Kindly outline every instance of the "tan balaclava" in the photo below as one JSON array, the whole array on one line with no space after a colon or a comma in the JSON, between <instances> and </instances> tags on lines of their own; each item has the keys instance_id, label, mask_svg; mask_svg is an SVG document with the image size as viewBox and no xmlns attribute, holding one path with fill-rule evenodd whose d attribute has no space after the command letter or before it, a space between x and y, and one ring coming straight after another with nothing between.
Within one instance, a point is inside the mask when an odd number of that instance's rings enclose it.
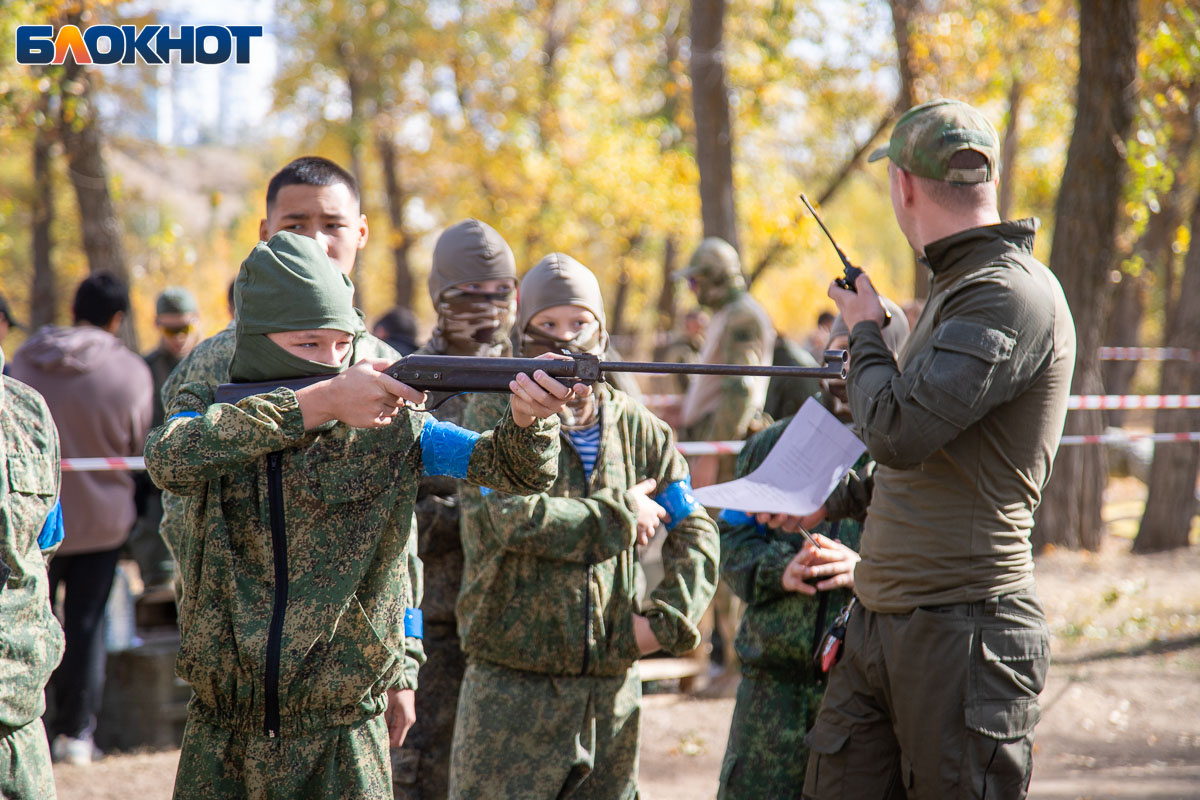
<instances>
[{"instance_id":1,"label":"tan balaclava","mask_svg":"<svg viewBox=\"0 0 1200 800\"><path fill-rule=\"evenodd\" d=\"M491 293L475 293L459 288L462 284L500 279L516 279L515 259L509 246L496 230L480 220L466 219L446 229L435 244L429 281L430 297L438 316L429 347L432 352L459 355L494 356L507 355L511 348L510 336L516 313L516 293L512 289Z\"/></svg>"},{"instance_id":2,"label":"tan balaclava","mask_svg":"<svg viewBox=\"0 0 1200 800\"><path fill-rule=\"evenodd\" d=\"M526 274L521 282L518 315L518 328L521 332L520 348L522 356L531 357L550 351L584 353L603 357L607 344L603 299L597 279L591 271L575 259L562 253L553 253L545 257ZM529 327L530 320L539 312L552 307L564 305L578 306L591 312L596 320L594 324L586 326L570 339L555 339ZM596 408L594 396L574 400L559 414L564 427L577 429L589 427L595 422Z\"/></svg>"}]
</instances>

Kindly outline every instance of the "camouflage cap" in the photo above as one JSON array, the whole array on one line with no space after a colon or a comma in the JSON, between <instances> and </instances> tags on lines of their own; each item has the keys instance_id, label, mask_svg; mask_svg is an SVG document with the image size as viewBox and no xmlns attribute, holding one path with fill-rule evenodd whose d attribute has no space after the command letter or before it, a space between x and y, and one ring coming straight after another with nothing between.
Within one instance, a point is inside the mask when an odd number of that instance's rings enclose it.
<instances>
[{"instance_id":1,"label":"camouflage cap","mask_svg":"<svg viewBox=\"0 0 1200 800\"><path fill-rule=\"evenodd\" d=\"M708 237L703 240L691 257L687 267L674 273L672 277L677 279L695 277L710 278L721 278L738 277L742 276L739 255L731 244L718 237Z\"/></svg>"},{"instance_id":2,"label":"camouflage cap","mask_svg":"<svg viewBox=\"0 0 1200 800\"><path fill-rule=\"evenodd\" d=\"M959 184L973 184L991 181L997 176L1000 149L998 136L993 126L980 112L963 102L949 99L938 99L910 108L895 125L888 145L878 148L867 159L871 162L887 157L903 170L922 177ZM972 150L986 157L986 166L973 169L950 168L952 155L962 150Z\"/></svg>"},{"instance_id":3,"label":"camouflage cap","mask_svg":"<svg viewBox=\"0 0 1200 800\"><path fill-rule=\"evenodd\" d=\"M181 287L169 287L158 295L156 302L156 314L159 315L195 313L199 308L195 297L188 289Z\"/></svg>"}]
</instances>

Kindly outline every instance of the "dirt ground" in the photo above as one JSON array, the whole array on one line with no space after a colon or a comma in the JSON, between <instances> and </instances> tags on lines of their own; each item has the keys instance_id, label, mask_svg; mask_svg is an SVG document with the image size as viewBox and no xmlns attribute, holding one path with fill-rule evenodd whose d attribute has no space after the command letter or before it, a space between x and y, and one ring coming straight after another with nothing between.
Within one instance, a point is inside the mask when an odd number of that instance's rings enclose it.
<instances>
[{"instance_id":1,"label":"dirt ground","mask_svg":"<svg viewBox=\"0 0 1200 800\"><path fill-rule=\"evenodd\" d=\"M1054 637L1054 660L1043 697L1044 715L1038 729L1031 797L1035 800L1086 800L1139 798L1173 800L1200 796L1200 549L1148 556L1130 556L1128 537L1113 535L1099 554L1055 552L1038 557L1036 575ZM734 700L663 694L646 697L643 718L641 784L643 797L649 800L699 800L714 796ZM170 797L178 751L112 756L87 767L55 766L60 800L163 800ZM1119 519L1110 528L1122 533Z\"/></svg>"}]
</instances>

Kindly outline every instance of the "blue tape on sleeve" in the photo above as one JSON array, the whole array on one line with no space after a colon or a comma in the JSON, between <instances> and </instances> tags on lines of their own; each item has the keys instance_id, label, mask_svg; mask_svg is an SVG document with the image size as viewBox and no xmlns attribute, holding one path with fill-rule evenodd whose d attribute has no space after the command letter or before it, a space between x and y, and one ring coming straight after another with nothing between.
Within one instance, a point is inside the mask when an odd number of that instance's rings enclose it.
<instances>
[{"instance_id":1,"label":"blue tape on sleeve","mask_svg":"<svg viewBox=\"0 0 1200 800\"><path fill-rule=\"evenodd\" d=\"M192 418L201 416L200 412L192 411L183 411L175 414L168 418L168 422L175 419L184 418Z\"/></svg>"},{"instance_id":2,"label":"blue tape on sleeve","mask_svg":"<svg viewBox=\"0 0 1200 800\"><path fill-rule=\"evenodd\" d=\"M680 522L701 506L692 493L692 487L689 477L670 484L661 492L652 498L667 511L668 516L666 523L668 529L672 529Z\"/></svg>"},{"instance_id":3,"label":"blue tape on sleeve","mask_svg":"<svg viewBox=\"0 0 1200 800\"><path fill-rule=\"evenodd\" d=\"M428 418L421 431L421 446L424 476L441 475L459 479L466 479L470 457L477 441L481 438L479 434L450 423Z\"/></svg>"},{"instance_id":4,"label":"blue tape on sleeve","mask_svg":"<svg viewBox=\"0 0 1200 800\"><path fill-rule=\"evenodd\" d=\"M729 509L724 509L718 516L718 521L723 521L730 525L734 526L753 525L760 533L764 533L767 529L766 525L759 523L754 515L741 511Z\"/></svg>"},{"instance_id":5,"label":"blue tape on sleeve","mask_svg":"<svg viewBox=\"0 0 1200 800\"><path fill-rule=\"evenodd\" d=\"M65 533L61 502L57 502L49 514L38 537L37 541L40 549L45 550L52 548L63 541Z\"/></svg>"},{"instance_id":6,"label":"blue tape on sleeve","mask_svg":"<svg viewBox=\"0 0 1200 800\"><path fill-rule=\"evenodd\" d=\"M405 636L408 638L423 638L423 612L419 609L406 609L404 617Z\"/></svg>"}]
</instances>

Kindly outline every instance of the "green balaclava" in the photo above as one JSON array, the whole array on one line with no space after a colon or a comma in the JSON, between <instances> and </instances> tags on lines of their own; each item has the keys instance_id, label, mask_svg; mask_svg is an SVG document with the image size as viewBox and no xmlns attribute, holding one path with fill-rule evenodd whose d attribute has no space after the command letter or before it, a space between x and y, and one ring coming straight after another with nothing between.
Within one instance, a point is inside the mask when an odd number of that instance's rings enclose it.
<instances>
[{"instance_id":1,"label":"green balaclava","mask_svg":"<svg viewBox=\"0 0 1200 800\"><path fill-rule=\"evenodd\" d=\"M242 264L235 285L236 322L234 355L230 367L231 379L236 382L270 381L341 372L354 361L354 347L343 363L335 366L300 358L284 350L266 336L270 333L324 329L344 331L354 336L355 348L365 329L361 315L353 306L353 286L348 277L339 271L314 239L285 231L277 233L266 243L259 242Z\"/></svg>"},{"instance_id":2,"label":"green balaclava","mask_svg":"<svg viewBox=\"0 0 1200 800\"><path fill-rule=\"evenodd\" d=\"M463 284L501 279L516 279L515 259L509 246L495 229L479 220L466 219L448 228L440 235L434 248L429 279L430 296L438 317L428 348L433 352L459 355L496 356L507 354L511 348L510 337L516 314L516 292L512 289L491 293L477 293L458 288Z\"/></svg>"},{"instance_id":3,"label":"green balaclava","mask_svg":"<svg viewBox=\"0 0 1200 800\"><path fill-rule=\"evenodd\" d=\"M552 253L538 262L521 280L518 313L518 329L521 333L520 347L522 356L531 357L547 352L564 350L603 356L607 347L606 321L602 293L595 275L586 267L570 256L560 253ZM569 339L557 339L529 328L530 321L539 312L552 307L564 305L579 306L591 312L596 317L596 323L586 327ZM587 428L595 422L596 408L594 396L573 400L559 413L563 427L570 429Z\"/></svg>"}]
</instances>

